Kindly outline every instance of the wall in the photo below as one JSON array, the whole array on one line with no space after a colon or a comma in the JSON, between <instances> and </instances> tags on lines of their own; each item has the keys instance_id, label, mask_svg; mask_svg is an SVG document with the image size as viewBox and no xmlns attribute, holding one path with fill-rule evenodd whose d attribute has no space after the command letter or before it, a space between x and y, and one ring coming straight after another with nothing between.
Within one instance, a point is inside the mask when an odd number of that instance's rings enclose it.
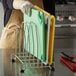
<instances>
[{"instance_id":1,"label":"wall","mask_svg":"<svg viewBox=\"0 0 76 76\"><path fill-rule=\"evenodd\" d=\"M43 0L30 0L34 5L38 5L39 7L43 8Z\"/></svg>"},{"instance_id":2,"label":"wall","mask_svg":"<svg viewBox=\"0 0 76 76\"><path fill-rule=\"evenodd\" d=\"M0 37L1 35L2 30L3 26L3 23L4 13L2 4L0 2Z\"/></svg>"}]
</instances>

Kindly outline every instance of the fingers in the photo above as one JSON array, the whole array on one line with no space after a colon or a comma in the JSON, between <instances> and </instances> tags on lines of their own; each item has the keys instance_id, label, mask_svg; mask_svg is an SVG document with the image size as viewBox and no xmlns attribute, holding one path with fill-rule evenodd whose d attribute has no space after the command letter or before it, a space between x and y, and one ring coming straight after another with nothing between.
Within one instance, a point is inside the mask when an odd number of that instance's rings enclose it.
<instances>
[{"instance_id":1,"label":"fingers","mask_svg":"<svg viewBox=\"0 0 76 76\"><path fill-rule=\"evenodd\" d=\"M30 16L31 10L31 8L28 4L26 8L25 11L26 9L25 13L29 16Z\"/></svg>"},{"instance_id":2,"label":"fingers","mask_svg":"<svg viewBox=\"0 0 76 76\"><path fill-rule=\"evenodd\" d=\"M24 14L25 13L30 16L31 10L32 7L33 9L33 4L32 4L28 1L27 1L21 5L21 10Z\"/></svg>"}]
</instances>

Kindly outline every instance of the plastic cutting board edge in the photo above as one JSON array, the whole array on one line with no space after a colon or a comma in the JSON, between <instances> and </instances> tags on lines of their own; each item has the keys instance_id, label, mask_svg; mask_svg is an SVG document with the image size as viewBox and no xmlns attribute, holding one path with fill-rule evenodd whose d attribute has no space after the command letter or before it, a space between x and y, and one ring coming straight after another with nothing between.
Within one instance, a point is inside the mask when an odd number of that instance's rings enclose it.
<instances>
[{"instance_id":1,"label":"plastic cutting board edge","mask_svg":"<svg viewBox=\"0 0 76 76\"><path fill-rule=\"evenodd\" d=\"M31 16L29 16L25 14L24 15L24 30L25 32L24 37L25 35L24 40L24 49L29 52L29 53L33 55L42 61L45 61L45 43L44 30L44 22L45 24L44 17L44 13L39 11L40 10L32 9L31 10Z\"/></svg>"},{"instance_id":2,"label":"plastic cutting board edge","mask_svg":"<svg viewBox=\"0 0 76 76\"><path fill-rule=\"evenodd\" d=\"M45 51L46 55L45 53L46 57L45 56L46 60L46 63L48 63L48 57L49 51L48 53L49 45L49 38L50 26L50 20L49 16L46 16L45 14Z\"/></svg>"}]
</instances>

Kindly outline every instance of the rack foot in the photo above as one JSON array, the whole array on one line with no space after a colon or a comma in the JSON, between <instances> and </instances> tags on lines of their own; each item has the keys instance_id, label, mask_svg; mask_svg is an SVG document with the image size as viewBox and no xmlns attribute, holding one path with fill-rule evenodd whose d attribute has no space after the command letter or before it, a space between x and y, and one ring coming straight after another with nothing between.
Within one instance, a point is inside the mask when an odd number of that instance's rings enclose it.
<instances>
[{"instance_id":1,"label":"rack foot","mask_svg":"<svg viewBox=\"0 0 76 76\"><path fill-rule=\"evenodd\" d=\"M17 61L14 59L12 59L12 63L15 63Z\"/></svg>"},{"instance_id":2,"label":"rack foot","mask_svg":"<svg viewBox=\"0 0 76 76\"><path fill-rule=\"evenodd\" d=\"M53 71L54 73L55 69L55 61L51 66L51 71Z\"/></svg>"},{"instance_id":3,"label":"rack foot","mask_svg":"<svg viewBox=\"0 0 76 76\"><path fill-rule=\"evenodd\" d=\"M24 73L25 69L24 71L23 69L19 72Z\"/></svg>"},{"instance_id":4,"label":"rack foot","mask_svg":"<svg viewBox=\"0 0 76 76\"><path fill-rule=\"evenodd\" d=\"M53 67L51 67L51 71L53 71L54 73L55 69L54 67Z\"/></svg>"}]
</instances>

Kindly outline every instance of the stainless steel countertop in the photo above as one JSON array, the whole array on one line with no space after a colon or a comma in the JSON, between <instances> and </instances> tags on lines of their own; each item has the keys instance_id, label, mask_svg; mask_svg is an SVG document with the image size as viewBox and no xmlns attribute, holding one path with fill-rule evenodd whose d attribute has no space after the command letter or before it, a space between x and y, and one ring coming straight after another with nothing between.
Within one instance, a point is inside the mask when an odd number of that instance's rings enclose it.
<instances>
[{"instance_id":1,"label":"stainless steel countertop","mask_svg":"<svg viewBox=\"0 0 76 76\"><path fill-rule=\"evenodd\" d=\"M10 55L14 52L14 50L0 50L0 76L25 76L25 74L22 74L20 73L20 64L16 64L14 63L12 64L12 62L11 62L11 56ZM76 73L71 71L72 71L69 69L65 65L60 62L59 57L60 57L60 52L64 51L65 52L69 54L76 54L76 50L75 49L55 49L55 51L54 51L54 60L55 60L55 71L53 76L76 76ZM39 74L39 72L41 72L40 70L42 69L39 70L38 68L38 71L36 71L36 69L32 69L35 70L35 72L38 72L37 74ZM48 75L43 74L39 76L47 76ZM45 71L41 73L45 73ZM30 69L31 72L32 70ZM17 68L15 68L17 66ZM35 76L34 74L33 76ZM30 75L27 75L30 76ZM26 69L27 70L27 68ZM47 71L47 70L46 70ZM28 72L28 71L27 72ZM33 71L34 72L34 71ZM19 73L18 73L19 72ZM38 75L37 75L38 76ZM51 75L50 76L51 76Z\"/></svg>"}]
</instances>

